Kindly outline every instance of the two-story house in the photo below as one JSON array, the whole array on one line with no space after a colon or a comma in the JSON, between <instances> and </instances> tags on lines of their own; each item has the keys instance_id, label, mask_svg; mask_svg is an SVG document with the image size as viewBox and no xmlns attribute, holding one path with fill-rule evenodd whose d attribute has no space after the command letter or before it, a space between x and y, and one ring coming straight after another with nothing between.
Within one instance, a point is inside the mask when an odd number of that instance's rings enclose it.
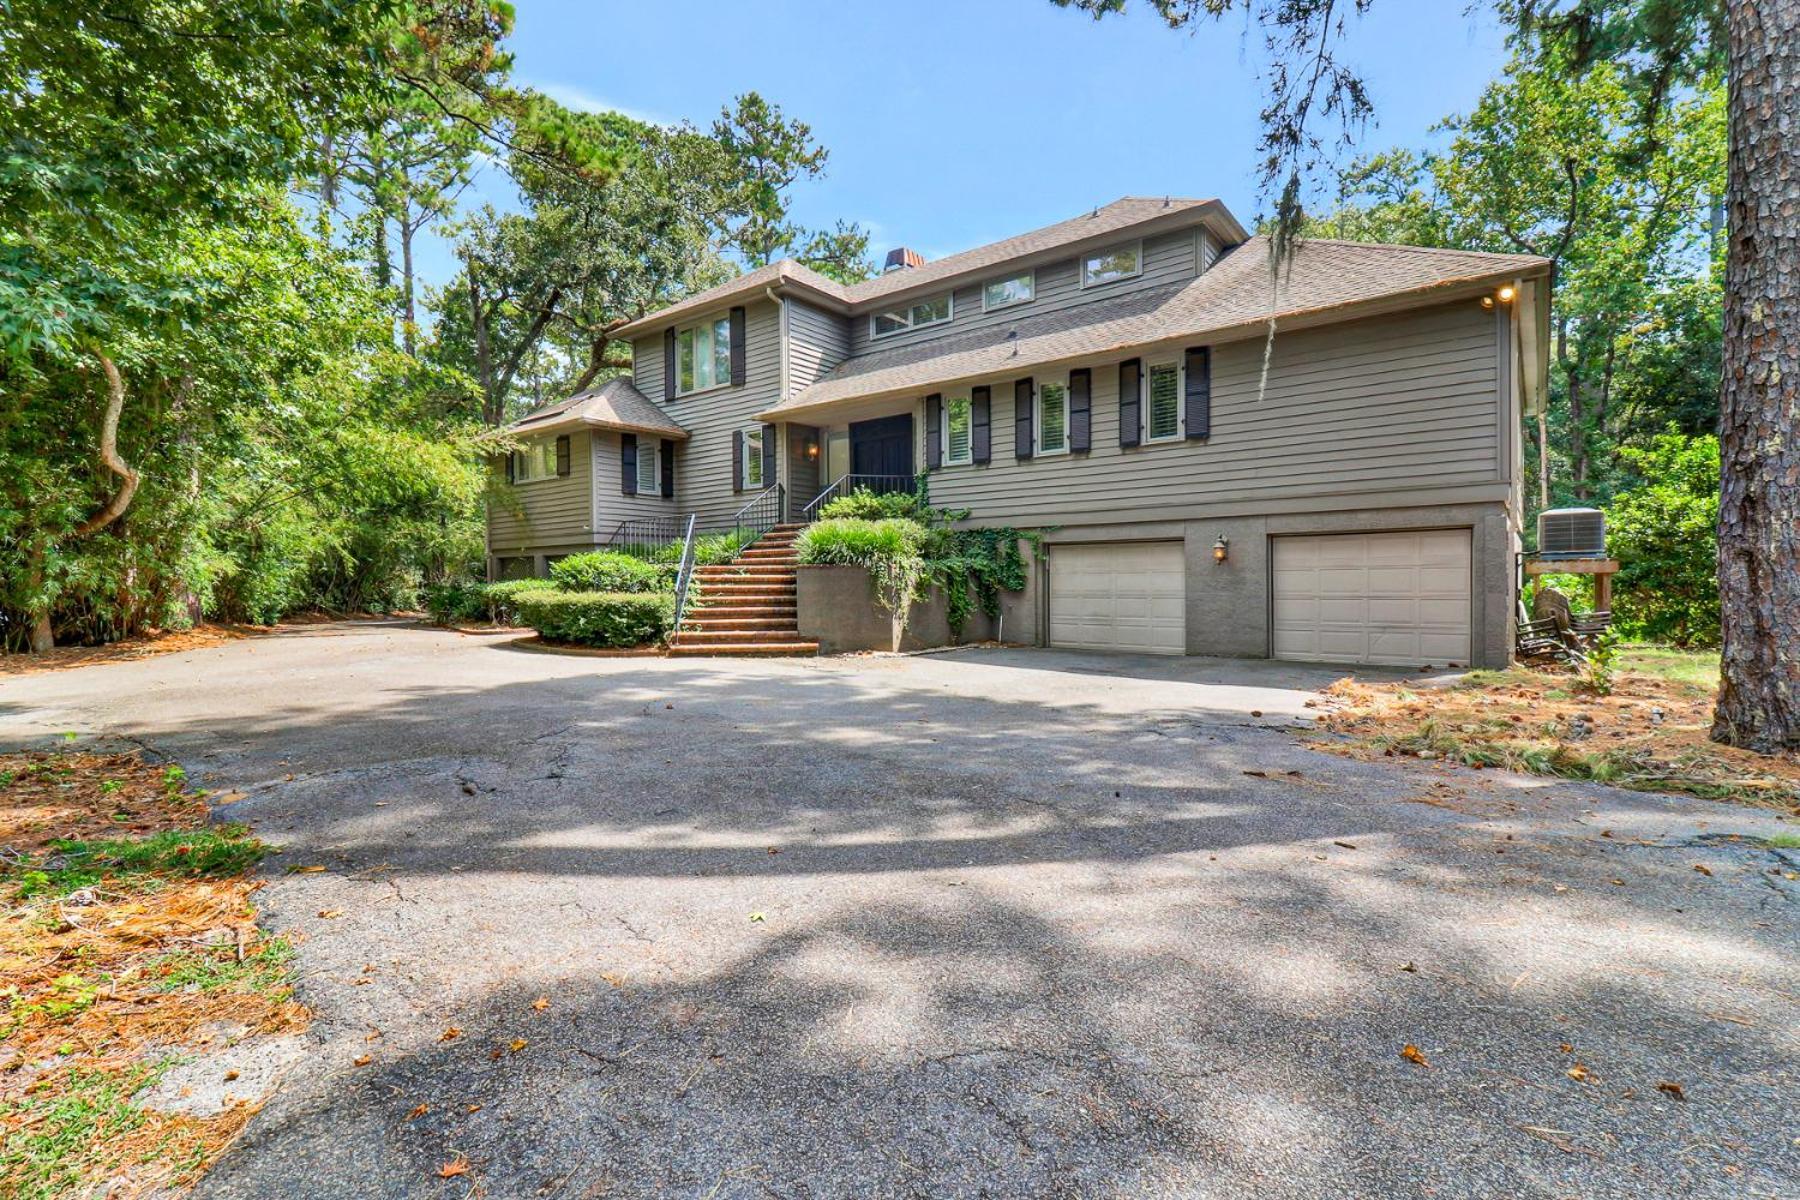
<instances>
[{"instance_id":1,"label":"two-story house","mask_svg":"<svg viewBox=\"0 0 1800 1200\"><path fill-rule=\"evenodd\" d=\"M1533 257L1309 239L1282 265L1219 202L1130 197L1045 228L932 262L898 250L880 277L846 287L791 261L777 262L644 317L620 331L634 346L633 374L519 421L528 448L508 462L510 500L490 513L490 568L498 575L540 573L552 557L602 544L626 521L696 514L701 528L728 526L749 501L778 499L790 521L808 520L820 498L859 482L892 487L926 471L933 504L970 511L969 522L1045 530L1030 610L1008 624L1008 638L1056 646L1375 663L1504 665L1511 650L1520 523L1522 418L1543 402L1549 262Z\"/></svg>"}]
</instances>

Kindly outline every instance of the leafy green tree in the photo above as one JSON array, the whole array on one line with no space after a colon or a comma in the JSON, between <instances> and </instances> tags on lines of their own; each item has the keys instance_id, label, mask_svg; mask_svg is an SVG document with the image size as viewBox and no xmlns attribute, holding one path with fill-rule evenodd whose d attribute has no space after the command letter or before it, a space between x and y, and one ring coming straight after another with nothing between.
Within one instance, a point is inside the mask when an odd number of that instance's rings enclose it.
<instances>
[{"instance_id":1,"label":"leafy green tree","mask_svg":"<svg viewBox=\"0 0 1800 1200\"><path fill-rule=\"evenodd\" d=\"M1717 551L1719 441L1712 434L1691 437L1672 429L1643 447L1622 447L1621 454L1635 480L1608 509L1609 548L1622 561L1614 603L1615 617L1624 633L1679 645L1717 645L1720 627L1719 594L1714 575Z\"/></svg>"}]
</instances>

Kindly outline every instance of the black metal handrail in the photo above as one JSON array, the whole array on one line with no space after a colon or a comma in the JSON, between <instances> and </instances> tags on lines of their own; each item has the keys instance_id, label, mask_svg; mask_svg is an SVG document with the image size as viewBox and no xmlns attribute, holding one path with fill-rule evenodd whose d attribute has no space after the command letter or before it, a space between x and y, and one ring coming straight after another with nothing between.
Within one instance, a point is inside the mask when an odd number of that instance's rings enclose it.
<instances>
[{"instance_id":1,"label":"black metal handrail","mask_svg":"<svg viewBox=\"0 0 1800 1200\"><path fill-rule=\"evenodd\" d=\"M694 563L695 549L694 536L696 517L689 514L686 524L682 549L675 581L675 601L674 620L670 637L671 646L678 639L685 610Z\"/></svg>"},{"instance_id":2,"label":"black metal handrail","mask_svg":"<svg viewBox=\"0 0 1800 1200\"><path fill-rule=\"evenodd\" d=\"M786 491L784 485L778 483L762 491L733 515L730 524L740 551L782 521L785 510Z\"/></svg>"},{"instance_id":3,"label":"black metal handrail","mask_svg":"<svg viewBox=\"0 0 1800 1200\"><path fill-rule=\"evenodd\" d=\"M667 547L683 538L685 528L692 527L693 517L676 514L647 517L635 517L622 520L601 544L609 549L642 557L655 557Z\"/></svg>"},{"instance_id":4,"label":"black metal handrail","mask_svg":"<svg viewBox=\"0 0 1800 1200\"><path fill-rule=\"evenodd\" d=\"M802 518L809 523L817 518L819 509L831 500L858 490L879 494L917 494L919 487L918 477L911 475L852 474L842 475L802 509Z\"/></svg>"}]
</instances>

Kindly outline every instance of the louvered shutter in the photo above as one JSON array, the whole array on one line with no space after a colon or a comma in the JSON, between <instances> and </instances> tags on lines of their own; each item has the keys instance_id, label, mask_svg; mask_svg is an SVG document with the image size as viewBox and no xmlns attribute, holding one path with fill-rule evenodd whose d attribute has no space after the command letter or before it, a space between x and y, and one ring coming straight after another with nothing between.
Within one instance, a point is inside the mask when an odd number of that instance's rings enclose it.
<instances>
[{"instance_id":1,"label":"louvered shutter","mask_svg":"<svg viewBox=\"0 0 1800 1200\"><path fill-rule=\"evenodd\" d=\"M991 389L985 385L971 389L971 459L974 464L987 464L991 462Z\"/></svg>"},{"instance_id":2,"label":"louvered shutter","mask_svg":"<svg viewBox=\"0 0 1800 1200\"><path fill-rule=\"evenodd\" d=\"M660 458L660 487L662 498L671 499L675 496L674 459L675 444L671 439L661 439L659 448Z\"/></svg>"},{"instance_id":3,"label":"louvered shutter","mask_svg":"<svg viewBox=\"0 0 1800 1200\"><path fill-rule=\"evenodd\" d=\"M1091 448L1091 370L1086 368L1070 370L1068 409L1069 417L1069 448L1072 453L1088 453Z\"/></svg>"},{"instance_id":4,"label":"louvered shutter","mask_svg":"<svg viewBox=\"0 0 1800 1200\"><path fill-rule=\"evenodd\" d=\"M556 473L558 477L565 477L569 475L571 470L570 440L568 435L557 436L555 443Z\"/></svg>"},{"instance_id":5,"label":"louvered shutter","mask_svg":"<svg viewBox=\"0 0 1800 1200\"><path fill-rule=\"evenodd\" d=\"M766 489L775 484L777 472L776 462L777 452L777 427L773 424L764 424L763 429L762 458L762 487Z\"/></svg>"},{"instance_id":6,"label":"louvered shutter","mask_svg":"<svg viewBox=\"0 0 1800 1200\"><path fill-rule=\"evenodd\" d=\"M665 331L664 348L664 364L663 397L666 401L677 397L677 332L672 326Z\"/></svg>"},{"instance_id":7,"label":"louvered shutter","mask_svg":"<svg viewBox=\"0 0 1800 1200\"><path fill-rule=\"evenodd\" d=\"M732 491L741 492L744 488L745 435L743 429L732 431Z\"/></svg>"},{"instance_id":8,"label":"louvered shutter","mask_svg":"<svg viewBox=\"0 0 1800 1200\"><path fill-rule=\"evenodd\" d=\"M927 438L926 459L928 470L936 470L942 467L942 395L936 393L926 396L926 434Z\"/></svg>"},{"instance_id":9,"label":"louvered shutter","mask_svg":"<svg viewBox=\"0 0 1800 1200\"><path fill-rule=\"evenodd\" d=\"M638 495L638 474L637 463L638 447L636 434L624 433L621 436L621 490L624 495Z\"/></svg>"},{"instance_id":10,"label":"louvered shutter","mask_svg":"<svg viewBox=\"0 0 1800 1200\"><path fill-rule=\"evenodd\" d=\"M510 452L505 455L505 475L506 481L509 485L516 483L516 453Z\"/></svg>"},{"instance_id":11,"label":"louvered shutter","mask_svg":"<svg viewBox=\"0 0 1800 1200\"><path fill-rule=\"evenodd\" d=\"M1119 364L1119 446L1132 447L1139 445L1141 440L1141 360L1133 358Z\"/></svg>"},{"instance_id":12,"label":"louvered shutter","mask_svg":"<svg viewBox=\"0 0 1800 1200\"><path fill-rule=\"evenodd\" d=\"M746 310L742 305L730 308L729 319L729 366L731 387L741 387L745 385L747 369L747 329Z\"/></svg>"},{"instance_id":13,"label":"louvered shutter","mask_svg":"<svg viewBox=\"0 0 1800 1200\"><path fill-rule=\"evenodd\" d=\"M1186 438L1190 440L1204 440L1210 437L1210 347L1189 348L1185 354L1185 404Z\"/></svg>"},{"instance_id":14,"label":"louvered shutter","mask_svg":"<svg viewBox=\"0 0 1800 1200\"><path fill-rule=\"evenodd\" d=\"M1015 458L1028 459L1032 457L1034 444L1033 421L1034 381L1029 377L1015 381Z\"/></svg>"}]
</instances>

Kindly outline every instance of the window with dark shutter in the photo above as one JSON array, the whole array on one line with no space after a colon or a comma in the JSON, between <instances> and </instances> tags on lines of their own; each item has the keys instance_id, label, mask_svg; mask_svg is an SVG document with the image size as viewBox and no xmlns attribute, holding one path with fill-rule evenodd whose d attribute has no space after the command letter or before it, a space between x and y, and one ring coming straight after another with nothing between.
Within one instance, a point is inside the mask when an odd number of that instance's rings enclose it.
<instances>
[{"instance_id":1,"label":"window with dark shutter","mask_svg":"<svg viewBox=\"0 0 1800 1200\"><path fill-rule=\"evenodd\" d=\"M638 453L637 438L635 434L623 433L620 438L621 446L621 492L626 495L636 495L639 489L638 474Z\"/></svg>"},{"instance_id":2,"label":"window with dark shutter","mask_svg":"<svg viewBox=\"0 0 1800 1200\"><path fill-rule=\"evenodd\" d=\"M661 470L660 475L660 490L662 498L671 499L675 496L674 481L674 457L675 445L672 440L661 439L659 449Z\"/></svg>"},{"instance_id":3,"label":"window with dark shutter","mask_svg":"<svg viewBox=\"0 0 1800 1200\"><path fill-rule=\"evenodd\" d=\"M745 430L735 430L732 439L732 488L734 492L741 492L745 485Z\"/></svg>"},{"instance_id":4,"label":"window with dark shutter","mask_svg":"<svg viewBox=\"0 0 1800 1200\"><path fill-rule=\"evenodd\" d=\"M971 389L971 460L976 466L991 463L991 389L985 385Z\"/></svg>"},{"instance_id":5,"label":"window with dark shutter","mask_svg":"<svg viewBox=\"0 0 1800 1200\"><path fill-rule=\"evenodd\" d=\"M672 327L665 331L664 358L663 397L665 401L674 399L677 395L677 332Z\"/></svg>"},{"instance_id":6,"label":"window with dark shutter","mask_svg":"<svg viewBox=\"0 0 1800 1200\"><path fill-rule=\"evenodd\" d=\"M1185 437L1190 440L1204 440L1210 437L1210 347L1189 348L1185 355Z\"/></svg>"},{"instance_id":7,"label":"window with dark shutter","mask_svg":"<svg viewBox=\"0 0 1800 1200\"><path fill-rule=\"evenodd\" d=\"M1015 382L1015 458L1028 459L1033 456L1034 438L1033 423L1034 389L1033 380L1028 377Z\"/></svg>"},{"instance_id":8,"label":"window with dark shutter","mask_svg":"<svg viewBox=\"0 0 1800 1200\"><path fill-rule=\"evenodd\" d=\"M937 470L943 465L942 444L942 395L936 393L926 396L926 461L928 470Z\"/></svg>"},{"instance_id":9,"label":"window with dark shutter","mask_svg":"<svg viewBox=\"0 0 1800 1200\"><path fill-rule=\"evenodd\" d=\"M557 477L567 477L571 471L570 439L568 435L561 435L556 438L555 445L556 473Z\"/></svg>"},{"instance_id":10,"label":"window with dark shutter","mask_svg":"<svg viewBox=\"0 0 1800 1200\"><path fill-rule=\"evenodd\" d=\"M762 463L761 486L765 488L773 486L777 478L776 454L778 442L777 429L774 424L764 424L762 431Z\"/></svg>"},{"instance_id":11,"label":"window with dark shutter","mask_svg":"<svg viewBox=\"0 0 1800 1200\"><path fill-rule=\"evenodd\" d=\"M729 376L731 387L741 387L745 385L747 368L747 329L746 310L742 305L729 309Z\"/></svg>"},{"instance_id":12,"label":"window with dark shutter","mask_svg":"<svg viewBox=\"0 0 1800 1200\"><path fill-rule=\"evenodd\" d=\"M1140 426L1141 360L1133 358L1119 364L1119 446L1124 447L1134 447L1140 444Z\"/></svg>"},{"instance_id":13,"label":"window with dark shutter","mask_svg":"<svg viewBox=\"0 0 1800 1200\"><path fill-rule=\"evenodd\" d=\"M505 457L505 475L506 481L509 485L516 483L516 462L517 454L509 452Z\"/></svg>"},{"instance_id":14,"label":"window with dark shutter","mask_svg":"<svg viewBox=\"0 0 1800 1200\"><path fill-rule=\"evenodd\" d=\"M1088 453L1091 448L1091 370L1086 368L1072 369L1069 376L1068 425L1068 446L1071 453Z\"/></svg>"}]
</instances>

